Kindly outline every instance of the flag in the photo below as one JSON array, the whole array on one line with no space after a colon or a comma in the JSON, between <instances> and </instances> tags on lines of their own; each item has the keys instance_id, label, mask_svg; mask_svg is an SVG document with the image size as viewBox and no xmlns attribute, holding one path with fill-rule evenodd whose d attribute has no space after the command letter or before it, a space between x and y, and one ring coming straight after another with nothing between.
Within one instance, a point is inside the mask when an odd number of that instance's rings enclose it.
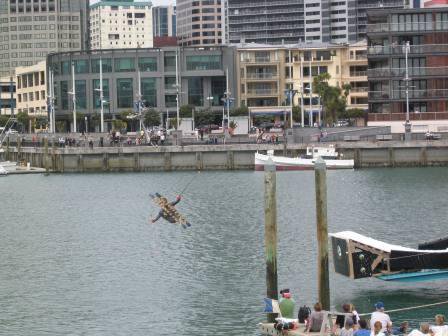
<instances>
[{"instance_id":1,"label":"flag","mask_svg":"<svg viewBox=\"0 0 448 336\"><path fill-rule=\"evenodd\" d=\"M264 299L265 304L265 308L264 312L267 313L276 313L280 314L280 310L278 301L273 299L267 298Z\"/></svg>"}]
</instances>

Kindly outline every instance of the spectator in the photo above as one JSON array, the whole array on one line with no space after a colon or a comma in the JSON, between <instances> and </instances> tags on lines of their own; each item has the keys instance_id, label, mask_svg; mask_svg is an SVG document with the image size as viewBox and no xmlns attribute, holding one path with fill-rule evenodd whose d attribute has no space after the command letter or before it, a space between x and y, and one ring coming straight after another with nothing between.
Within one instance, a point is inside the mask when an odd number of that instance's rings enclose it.
<instances>
[{"instance_id":1,"label":"spectator","mask_svg":"<svg viewBox=\"0 0 448 336\"><path fill-rule=\"evenodd\" d=\"M394 328L393 327L392 334L397 335L403 334L407 334L408 326L409 328L409 323L407 321L403 321L400 325L400 327Z\"/></svg>"},{"instance_id":2,"label":"spectator","mask_svg":"<svg viewBox=\"0 0 448 336\"><path fill-rule=\"evenodd\" d=\"M286 290L279 291L282 296L279 303L279 307L281 312L282 317L289 318L294 318L295 301L291 298L291 294L288 289L284 289Z\"/></svg>"},{"instance_id":3,"label":"spectator","mask_svg":"<svg viewBox=\"0 0 448 336\"><path fill-rule=\"evenodd\" d=\"M409 336L418 336L433 335L433 332L432 332L428 323L422 323L420 326L420 330L416 329L412 330L408 335Z\"/></svg>"},{"instance_id":4,"label":"spectator","mask_svg":"<svg viewBox=\"0 0 448 336\"><path fill-rule=\"evenodd\" d=\"M346 319L344 327L340 332L340 336L353 336L353 332L354 332L353 328L354 322L353 324L353 319L349 318L347 319Z\"/></svg>"},{"instance_id":5,"label":"spectator","mask_svg":"<svg viewBox=\"0 0 448 336\"><path fill-rule=\"evenodd\" d=\"M359 325L359 329L354 332L353 336L370 336L371 331L367 329L367 321L363 319L360 319L358 323Z\"/></svg>"},{"instance_id":6,"label":"spectator","mask_svg":"<svg viewBox=\"0 0 448 336\"><path fill-rule=\"evenodd\" d=\"M322 325L324 317L324 312L322 312L322 306L319 302L314 305L314 310L311 314L309 318L309 321L307 331L310 332L320 332Z\"/></svg>"},{"instance_id":7,"label":"spectator","mask_svg":"<svg viewBox=\"0 0 448 336\"><path fill-rule=\"evenodd\" d=\"M350 304L348 303L344 303L342 306L343 313L346 313L343 315L337 315L335 323L335 326L339 327L341 330L345 325L345 320L351 318L353 322L353 320L351 317L351 315L349 316L345 314L350 314Z\"/></svg>"},{"instance_id":8,"label":"spectator","mask_svg":"<svg viewBox=\"0 0 448 336\"><path fill-rule=\"evenodd\" d=\"M445 316L441 314L439 314L435 316L435 325L430 327L431 331L436 335L434 336L448 336L448 325L445 324Z\"/></svg>"},{"instance_id":9,"label":"spectator","mask_svg":"<svg viewBox=\"0 0 448 336\"><path fill-rule=\"evenodd\" d=\"M372 331L371 332L371 336L385 336L385 334L382 330L382 325L381 321L376 321L373 325Z\"/></svg>"},{"instance_id":10,"label":"spectator","mask_svg":"<svg viewBox=\"0 0 448 336\"><path fill-rule=\"evenodd\" d=\"M376 311L371 314L371 321L370 321L372 331L374 328L374 326L377 321L381 322L382 326L381 331L384 332L392 327L392 323L388 314L384 313L384 303L380 301L375 304Z\"/></svg>"}]
</instances>

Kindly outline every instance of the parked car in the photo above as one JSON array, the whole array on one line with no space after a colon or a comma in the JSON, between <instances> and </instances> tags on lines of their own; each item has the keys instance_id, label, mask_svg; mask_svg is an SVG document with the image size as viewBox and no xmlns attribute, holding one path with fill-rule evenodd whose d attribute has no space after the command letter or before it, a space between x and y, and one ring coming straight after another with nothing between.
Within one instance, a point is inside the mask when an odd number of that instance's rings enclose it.
<instances>
[{"instance_id":1,"label":"parked car","mask_svg":"<svg viewBox=\"0 0 448 336\"><path fill-rule=\"evenodd\" d=\"M335 127L348 127L349 125L349 121L345 120L338 120L336 124L335 123Z\"/></svg>"}]
</instances>

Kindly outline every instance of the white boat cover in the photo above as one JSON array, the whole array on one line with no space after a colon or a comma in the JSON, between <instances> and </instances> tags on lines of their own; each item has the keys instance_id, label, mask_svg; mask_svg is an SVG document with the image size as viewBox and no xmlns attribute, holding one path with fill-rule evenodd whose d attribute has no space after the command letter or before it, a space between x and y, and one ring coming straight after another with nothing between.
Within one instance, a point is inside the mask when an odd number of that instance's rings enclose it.
<instances>
[{"instance_id":1,"label":"white boat cover","mask_svg":"<svg viewBox=\"0 0 448 336\"><path fill-rule=\"evenodd\" d=\"M390 253L393 251L414 252L421 253L429 252L427 253L446 253L448 250L448 248L443 250L420 250L387 243L378 240L350 231L343 231L336 233L330 234L330 236L337 238L354 241L371 247L382 251Z\"/></svg>"}]
</instances>

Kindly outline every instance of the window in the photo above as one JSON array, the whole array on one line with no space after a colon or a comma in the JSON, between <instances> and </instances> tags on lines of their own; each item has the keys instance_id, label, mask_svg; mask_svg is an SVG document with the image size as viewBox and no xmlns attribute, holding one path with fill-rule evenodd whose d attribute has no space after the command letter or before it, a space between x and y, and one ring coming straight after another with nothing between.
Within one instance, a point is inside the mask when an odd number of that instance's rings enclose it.
<instances>
[{"instance_id":1,"label":"window","mask_svg":"<svg viewBox=\"0 0 448 336\"><path fill-rule=\"evenodd\" d=\"M138 64L140 71L157 71L157 58L155 57L140 57L138 60Z\"/></svg>"},{"instance_id":2,"label":"window","mask_svg":"<svg viewBox=\"0 0 448 336\"><path fill-rule=\"evenodd\" d=\"M111 59L107 58L109 59L103 59L101 60L102 64L102 69L103 73L107 73L112 72L112 63ZM99 73L100 71L100 60L98 59L92 59L91 62L91 69L92 73Z\"/></svg>"},{"instance_id":3,"label":"window","mask_svg":"<svg viewBox=\"0 0 448 336\"><path fill-rule=\"evenodd\" d=\"M118 108L129 108L133 107L133 80L129 78L125 79L117 79L117 100Z\"/></svg>"},{"instance_id":4,"label":"window","mask_svg":"<svg viewBox=\"0 0 448 336\"><path fill-rule=\"evenodd\" d=\"M166 90L171 90L175 89L176 81L176 77L165 77L164 82L165 91Z\"/></svg>"},{"instance_id":5,"label":"window","mask_svg":"<svg viewBox=\"0 0 448 336\"><path fill-rule=\"evenodd\" d=\"M75 73L78 74L88 73L89 71L89 64L88 60L76 60L75 63Z\"/></svg>"},{"instance_id":6,"label":"window","mask_svg":"<svg viewBox=\"0 0 448 336\"><path fill-rule=\"evenodd\" d=\"M165 107L173 107L177 106L177 104L176 95L165 95Z\"/></svg>"},{"instance_id":7,"label":"window","mask_svg":"<svg viewBox=\"0 0 448 336\"><path fill-rule=\"evenodd\" d=\"M164 65L165 71L176 71L176 56L174 55L165 55L164 58Z\"/></svg>"},{"instance_id":8,"label":"window","mask_svg":"<svg viewBox=\"0 0 448 336\"><path fill-rule=\"evenodd\" d=\"M224 93L226 90L226 78L224 77L212 77L211 80L211 94L213 98L212 105L215 106L224 105L224 103L222 100L223 96L224 98Z\"/></svg>"},{"instance_id":9,"label":"window","mask_svg":"<svg viewBox=\"0 0 448 336\"><path fill-rule=\"evenodd\" d=\"M71 72L70 66L70 62L68 61L62 61L61 64L61 74L64 75L69 75Z\"/></svg>"},{"instance_id":10,"label":"window","mask_svg":"<svg viewBox=\"0 0 448 336\"><path fill-rule=\"evenodd\" d=\"M60 83L61 101L61 106L63 110L68 110L68 82L66 81L61 81Z\"/></svg>"},{"instance_id":11,"label":"window","mask_svg":"<svg viewBox=\"0 0 448 336\"><path fill-rule=\"evenodd\" d=\"M191 104L197 106L203 106L203 84L202 77L191 77L193 78L188 78L188 104Z\"/></svg>"},{"instance_id":12,"label":"window","mask_svg":"<svg viewBox=\"0 0 448 336\"><path fill-rule=\"evenodd\" d=\"M187 66L187 70L204 70L221 69L221 56L219 55L207 55L205 56L187 56L186 59Z\"/></svg>"},{"instance_id":13,"label":"window","mask_svg":"<svg viewBox=\"0 0 448 336\"><path fill-rule=\"evenodd\" d=\"M95 78L92 82L93 86L93 102L94 108L100 108L101 106L100 97L100 93L97 89L101 88L100 87L100 80ZM110 97L109 92L109 80L107 79L103 79L103 100L109 102Z\"/></svg>"},{"instance_id":14,"label":"window","mask_svg":"<svg viewBox=\"0 0 448 336\"><path fill-rule=\"evenodd\" d=\"M157 97L156 82L156 78L142 78L141 81L141 90L142 98L146 107L156 107L157 105Z\"/></svg>"},{"instance_id":15,"label":"window","mask_svg":"<svg viewBox=\"0 0 448 336\"><path fill-rule=\"evenodd\" d=\"M86 100L87 102L86 95L86 80L75 80L76 98L76 103L77 108L84 109L86 109Z\"/></svg>"},{"instance_id":16,"label":"window","mask_svg":"<svg viewBox=\"0 0 448 336\"><path fill-rule=\"evenodd\" d=\"M135 59L133 58L119 58L115 59L115 71L118 72L126 72L135 71Z\"/></svg>"}]
</instances>

